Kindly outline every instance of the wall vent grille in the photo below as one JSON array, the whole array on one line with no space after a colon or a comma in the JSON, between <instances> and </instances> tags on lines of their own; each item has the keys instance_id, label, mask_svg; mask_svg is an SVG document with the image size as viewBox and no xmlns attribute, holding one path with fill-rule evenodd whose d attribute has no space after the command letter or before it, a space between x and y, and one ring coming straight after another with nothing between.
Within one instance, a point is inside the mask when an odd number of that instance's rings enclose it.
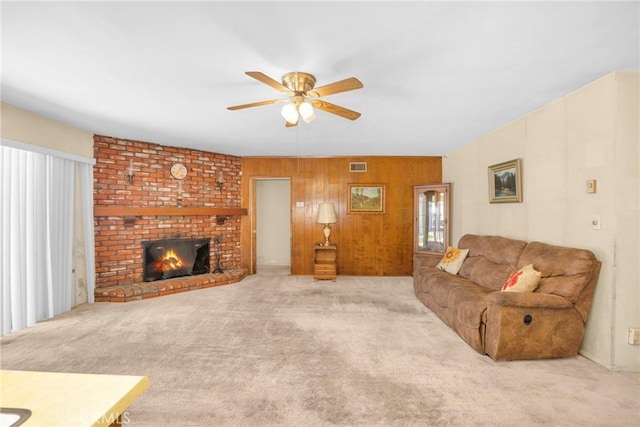
<instances>
[{"instance_id":1,"label":"wall vent grille","mask_svg":"<svg viewBox=\"0 0 640 427\"><path fill-rule=\"evenodd\" d=\"M366 172L367 170L367 163L365 162L350 162L349 167L350 172Z\"/></svg>"}]
</instances>

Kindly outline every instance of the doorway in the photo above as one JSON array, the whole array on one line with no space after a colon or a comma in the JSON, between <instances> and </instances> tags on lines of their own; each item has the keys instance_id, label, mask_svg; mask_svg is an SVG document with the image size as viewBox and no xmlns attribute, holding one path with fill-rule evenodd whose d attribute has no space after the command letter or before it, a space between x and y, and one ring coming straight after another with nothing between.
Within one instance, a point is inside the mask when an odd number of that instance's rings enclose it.
<instances>
[{"instance_id":1,"label":"doorway","mask_svg":"<svg viewBox=\"0 0 640 427\"><path fill-rule=\"evenodd\" d=\"M256 180L256 235L256 273L262 275L289 275L291 271L291 186L289 178L265 178Z\"/></svg>"}]
</instances>

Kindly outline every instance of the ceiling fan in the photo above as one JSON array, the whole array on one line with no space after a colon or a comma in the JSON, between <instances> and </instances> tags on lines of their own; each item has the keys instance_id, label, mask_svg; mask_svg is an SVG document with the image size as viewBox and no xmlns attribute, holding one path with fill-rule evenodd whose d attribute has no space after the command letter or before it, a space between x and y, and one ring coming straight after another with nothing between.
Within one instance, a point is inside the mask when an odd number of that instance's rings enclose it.
<instances>
[{"instance_id":1,"label":"ceiling fan","mask_svg":"<svg viewBox=\"0 0 640 427\"><path fill-rule=\"evenodd\" d=\"M315 118L313 107L351 120L355 120L360 117L361 113L318 99L330 95L362 88L363 84L357 79L353 77L315 88L316 79L313 75L303 72L291 72L284 75L281 83L260 72L254 71L244 73L261 82L270 86L288 96L290 98L282 98L228 107L229 110L236 110L278 103L288 103L282 109L282 114L286 121L286 127L297 126L300 116L307 123Z\"/></svg>"}]
</instances>

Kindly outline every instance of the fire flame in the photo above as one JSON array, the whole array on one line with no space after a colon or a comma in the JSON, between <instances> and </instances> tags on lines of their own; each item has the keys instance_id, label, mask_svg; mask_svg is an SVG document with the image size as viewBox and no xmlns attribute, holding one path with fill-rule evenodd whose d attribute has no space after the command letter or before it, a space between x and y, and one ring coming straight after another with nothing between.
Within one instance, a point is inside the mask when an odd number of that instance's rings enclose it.
<instances>
[{"instance_id":1,"label":"fire flame","mask_svg":"<svg viewBox=\"0 0 640 427\"><path fill-rule=\"evenodd\" d=\"M170 249L164 255L162 259L158 260L157 265L157 269L164 272L168 271L181 269L183 267L183 263L179 256L178 256L174 250Z\"/></svg>"}]
</instances>

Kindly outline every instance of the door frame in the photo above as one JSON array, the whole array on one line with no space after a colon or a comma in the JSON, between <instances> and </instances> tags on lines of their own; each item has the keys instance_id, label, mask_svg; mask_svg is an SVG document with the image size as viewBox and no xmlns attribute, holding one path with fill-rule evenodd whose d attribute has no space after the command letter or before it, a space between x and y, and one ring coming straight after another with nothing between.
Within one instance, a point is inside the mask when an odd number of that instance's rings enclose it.
<instances>
[{"instance_id":1,"label":"door frame","mask_svg":"<svg viewBox=\"0 0 640 427\"><path fill-rule=\"evenodd\" d=\"M257 218L258 214L257 205L257 181L278 180L284 180L289 181L290 185L289 192L290 232L290 241L293 235L292 213L291 196L292 198L291 184L292 180L291 177L281 176L283 177L263 176L250 177L249 194L250 222L250 259L249 274L256 274L257 268ZM290 252L289 257L291 265L293 246L291 241L290 243Z\"/></svg>"}]
</instances>

